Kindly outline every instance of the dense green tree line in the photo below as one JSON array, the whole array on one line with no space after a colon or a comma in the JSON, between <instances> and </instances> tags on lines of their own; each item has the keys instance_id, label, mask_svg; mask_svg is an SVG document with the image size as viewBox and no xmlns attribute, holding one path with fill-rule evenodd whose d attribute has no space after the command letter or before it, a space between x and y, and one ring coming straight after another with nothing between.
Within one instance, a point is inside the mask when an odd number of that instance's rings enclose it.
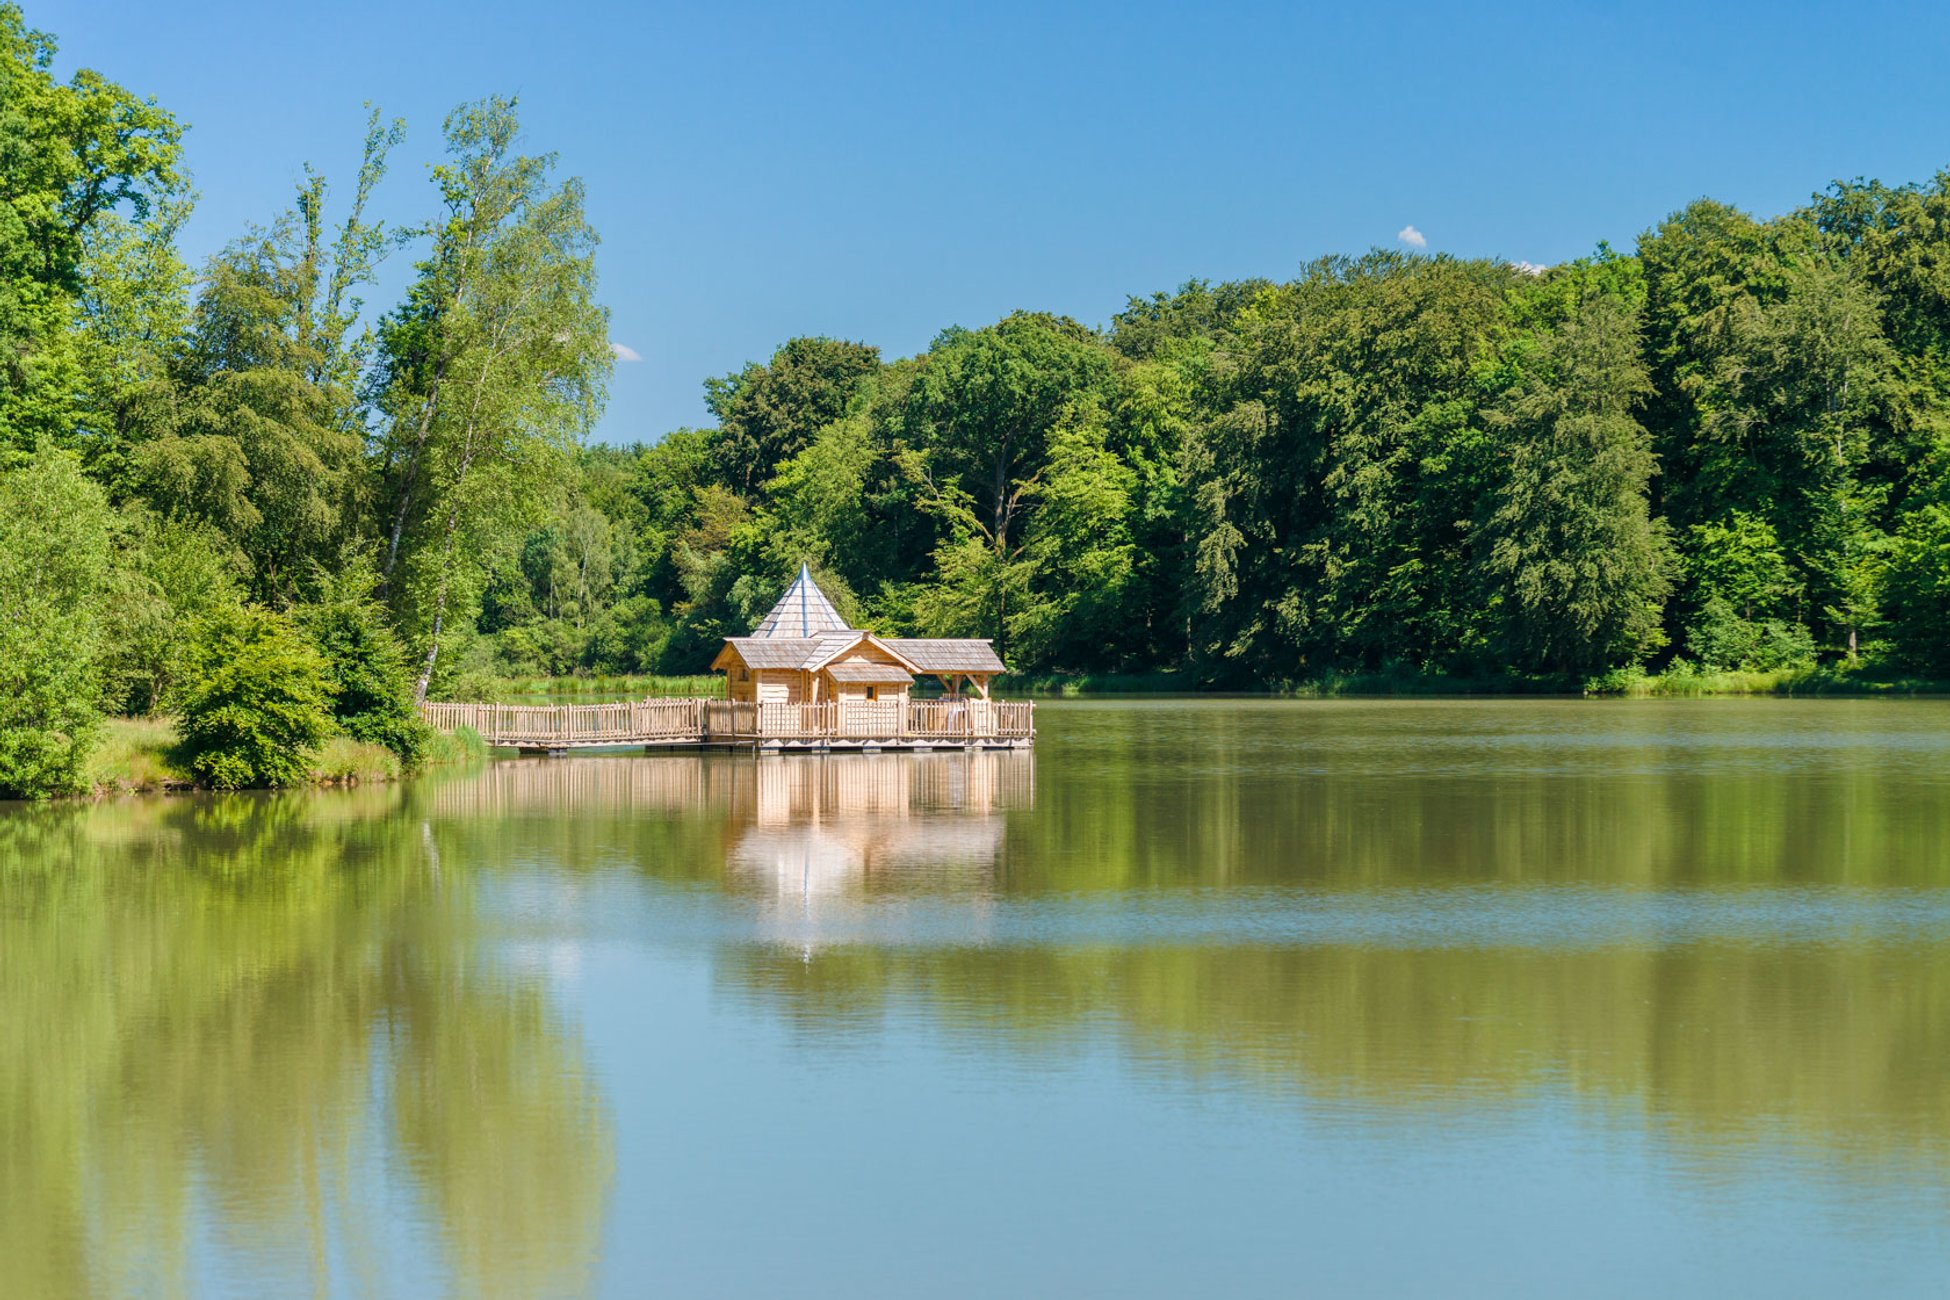
<instances>
[{"instance_id":1,"label":"dense green tree line","mask_svg":"<svg viewBox=\"0 0 1950 1300\"><path fill-rule=\"evenodd\" d=\"M61 772L87 726L48 701L78 696L80 712L172 708L207 636L247 604L317 636L313 605L350 602L371 614L377 655L417 693L471 693L508 674L699 670L723 634L750 626L803 559L851 617L893 633L993 636L1013 666L1029 671L1179 671L1187 683L1250 687L1360 672L1572 683L1641 665L1770 670L1839 661L1950 675L1950 171L1920 184L1839 183L1772 221L1701 199L1644 234L1637 247L1548 268L1382 251L1309 263L1290 282L1189 283L1129 302L1103 329L1028 310L978 329L948 328L919 356L891 360L864 343L804 337L704 387L715 423L622 446L587 446L612 364L581 185L521 146L514 104L493 98L456 109L419 215L382 222L374 199L404 128L375 114L347 196L307 169L290 206L194 269L175 250L189 196L180 125L161 107L93 73L54 77L51 40L0 4L0 468L9 498L53 493L4 524L61 542L58 565L21 560L0 573L11 655L5 752L38 773ZM386 257L411 258L410 286L395 305L365 303ZM326 700L346 673L325 657Z\"/></svg>"},{"instance_id":2,"label":"dense green tree line","mask_svg":"<svg viewBox=\"0 0 1950 1300\"><path fill-rule=\"evenodd\" d=\"M1702 200L1647 232L1634 256L1609 250L1540 273L1498 262L1378 252L1315 262L1288 283L1205 284L1131 301L1105 330L1026 311L979 330L948 329L919 357L883 362L859 344L805 338L707 387L716 427L676 432L647 447L586 450L543 527L495 575L477 663L527 671L696 668L719 635L749 625L803 557L849 612L898 632L994 636L1017 668L1082 672L1179 668L1193 681L1244 687L1366 671L1574 683L1638 664L1765 670L1838 662L1950 674L1950 280L1950 172L1921 185L1840 184L1769 223Z\"/></svg>"}]
</instances>

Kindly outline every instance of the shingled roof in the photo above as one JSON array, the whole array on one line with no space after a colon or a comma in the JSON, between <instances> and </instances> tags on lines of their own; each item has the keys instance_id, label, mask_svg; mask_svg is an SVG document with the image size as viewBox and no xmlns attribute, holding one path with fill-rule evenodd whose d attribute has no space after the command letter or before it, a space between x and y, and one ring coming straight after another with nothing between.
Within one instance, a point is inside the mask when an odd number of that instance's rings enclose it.
<instances>
[{"instance_id":1,"label":"shingled roof","mask_svg":"<svg viewBox=\"0 0 1950 1300\"><path fill-rule=\"evenodd\" d=\"M726 644L736 650L747 666L754 668L811 668L854 643L867 634L857 631L849 630L811 637L750 636L725 638Z\"/></svg>"},{"instance_id":2,"label":"shingled roof","mask_svg":"<svg viewBox=\"0 0 1950 1300\"><path fill-rule=\"evenodd\" d=\"M726 643L748 667L755 669L810 669L826 661L867 634L849 626L813 580L805 564L774 608L747 637L726 637ZM1006 671L990 642L982 639L876 638L886 648L921 672L934 674L957 673L991 674ZM838 677L842 680L867 681L861 677ZM872 680L896 681L893 677Z\"/></svg>"},{"instance_id":3,"label":"shingled roof","mask_svg":"<svg viewBox=\"0 0 1950 1300\"><path fill-rule=\"evenodd\" d=\"M727 645L734 648L747 666L753 668L800 668L814 658L819 641L811 638L755 637L726 638Z\"/></svg>"},{"instance_id":4,"label":"shingled roof","mask_svg":"<svg viewBox=\"0 0 1950 1300\"><path fill-rule=\"evenodd\" d=\"M884 643L923 672L932 673L948 672L997 673L1005 671L1004 665L988 640L977 639L887 638Z\"/></svg>"},{"instance_id":5,"label":"shingled roof","mask_svg":"<svg viewBox=\"0 0 1950 1300\"><path fill-rule=\"evenodd\" d=\"M799 574L767 616L753 630L751 637L772 639L809 638L823 634L850 631L848 624L812 579L808 567L802 564Z\"/></svg>"}]
</instances>

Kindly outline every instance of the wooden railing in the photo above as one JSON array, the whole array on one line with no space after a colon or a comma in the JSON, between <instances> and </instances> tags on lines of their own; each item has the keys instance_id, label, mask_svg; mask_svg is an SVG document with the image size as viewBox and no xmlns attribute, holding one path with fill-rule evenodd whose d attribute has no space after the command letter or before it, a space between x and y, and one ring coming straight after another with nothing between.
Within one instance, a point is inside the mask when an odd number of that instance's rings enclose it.
<instances>
[{"instance_id":1,"label":"wooden railing","mask_svg":"<svg viewBox=\"0 0 1950 1300\"><path fill-rule=\"evenodd\" d=\"M757 706L751 703L713 700L705 702L700 739L709 740L750 738L757 734L756 724Z\"/></svg>"},{"instance_id":2,"label":"wooden railing","mask_svg":"<svg viewBox=\"0 0 1950 1300\"><path fill-rule=\"evenodd\" d=\"M683 698L590 705L533 706L459 703L430 703L422 705L423 717L437 730L450 731L460 726L469 726L491 745L523 747L622 745L698 739L701 729L701 713L712 701Z\"/></svg>"},{"instance_id":3,"label":"wooden railing","mask_svg":"<svg viewBox=\"0 0 1950 1300\"><path fill-rule=\"evenodd\" d=\"M492 746L527 748L549 748L758 741L939 741L1028 740L1034 736L1033 703L962 699L914 701L850 701L815 704L757 703L685 698L588 705L510 705L430 702L421 706L423 718L438 731L470 727Z\"/></svg>"},{"instance_id":4,"label":"wooden railing","mask_svg":"<svg viewBox=\"0 0 1950 1300\"><path fill-rule=\"evenodd\" d=\"M996 720L995 735L1002 738L1019 739L1031 739L1035 735L1034 720L1034 703L1029 701L993 702Z\"/></svg>"}]
</instances>

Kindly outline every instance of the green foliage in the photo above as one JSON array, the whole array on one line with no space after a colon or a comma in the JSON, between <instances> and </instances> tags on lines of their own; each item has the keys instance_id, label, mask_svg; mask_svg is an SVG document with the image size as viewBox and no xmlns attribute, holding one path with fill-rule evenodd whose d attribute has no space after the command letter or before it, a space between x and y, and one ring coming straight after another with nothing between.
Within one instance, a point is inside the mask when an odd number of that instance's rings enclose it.
<instances>
[{"instance_id":1,"label":"green foliage","mask_svg":"<svg viewBox=\"0 0 1950 1300\"><path fill-rule=\"evenodd\" d=\"M170 225L164 211L184 186L178 167L181 128L167 112L90 70L79 71L63 84L50 73L56 47L52 37L29 28L17 3L0 4L0 448L31 449L41 440L75 444L82 409L76 398L92 386L83 336L75 327L80 300L90 290L91 246L116 221Z\"/></svg>"},{"instance_id":2,"label":"green foliage","mask_svg":"<svg viewBox=\"0 0 1950 1300\"><path fill-rule=\"evenodd\" d=\"M582 657L582 667L597 673L633 673L647 671L664 658L664 647L671 633L659 602L646 595L628 596L602 612L592 625Z\"/></svg>"},{"instance_id":3,"label":"green foliage","mask_svg":"<svg viewBox=\"0 0 1950 1300\"><path fill-rule=\"evenodd\" d=\"M707 404L720 423L714 449L718 471L727 483L747 491L771 478L777 467L804 449L823 428L844 415L855 396L880 370L878 349L864 344L821 338L796 338L782 346L767 365L752 364L736 375L706 381Z\"/></svg>"},{"instance_id":4,"label":"green foliage","mask_svg":"<svg viewBox=\"0 0 1950 1300\"><path fill-rule=\"evenodd\" d=\"M600 408L614 357L606 338L607 312L595 302L594 232L586 222L582 182L552 180L555 158L517 153L519 125L513 100L491 98L456 109L444 124L449 160L433 169L445 215L423 229L429 248L405 303L388 318L380 335L381 367L372 383L387 427L381 450L382 494L391 526L382 572L394 610L422 662L415 694L423 699L455 624L473 624L494 557L524 530L509 527L535 515L540 497L561 480L571 451Z\"/></svg>"},{"instance_id":5,"label":"green foliage","mask_svg":"<svg viewBox=\"0 0 1950 1300\"><path fill-rule=\"evenodd\" d=\"M351 295L371 277L385 243L381 228L366 222L363 210L400 128L384 129L374 113L353 204L336 238L328 238L324 218L327 181L309 170L291 208L266 229L254 229L211 260L201 282L167 397L152 390L143 420L131 422L130 475L150 504L171 518L200 521L222 532L245 560L253 595L279 606L293 602L311 569L334 556L356 526L365 432L355 393L367 342L350 334L359 304Z\"/></svg>"},{"instance_id":6,"label":"green foliage","mask_svg":"<svg viewBox=\"0 0 1950 1300\"><path fill-rule=\"evenodd\" d=\"M1134 296L1127 299L1126 308L1113 319L1112 341L1117 350L1134 359L1149 359L1170 351L1175 343L1217 337L1229 331L1241 313L1261 292L1275 288L1269 280L1250 280L1217 284L1197 278L1188 281L1172 294L1156 293L1147 299Z\"/></svg>"},{"instance_id":7,"label":"green foliage","mask_svg":"<svg viewBox=\"0 0 1950 1300\"><path fill-rule=\"evenodd\" d=\"M104 702L122 713L149 714L158 709L180 675L187 652L190 629L198 619L241 605L242 591L235 572L241 562L219 532L207 524L161 518L138 505L129 506L122 517L121 562L105 609L111 632L104 647Z\"/></svg>"},{"instance_id":8,"label":"green foliage","mask_svg":"<svg viewBox=\"0 0 1950 1300\"><path fill-rule=\"evenodd\" d=\"M385 746L408 770L420 764L430 733L413 700L413 677L403 648L386 620L384 609L371 595L377 577L365 562L355 562L322 582L320 600L297 611L297 620L322 655L330 697L331 714L340 729L355 740Z\"/></svg>"},{"instance_id":9,"label":"green foliage","mask_svg":"<svg viewBox=\"0 0 1950 1300\"><path fill-rule=\"evenodd\" d=\"M1669 583L1664 527L1649 516L1648 487L1654 468L1647 435L1632 412L1650 389L1639 351L1635 316L1627 302L1609 293L1588 298L1557 328L1524 351L1519 378L1489 418L1510 433L1509 467L1482 535L1488 550L1486 575L1500 590L1501 634L1514 665L1572 676L1636 661L1661 643L1660 617Z\"/></svg>"},{"instance_id":10,"label":"green foliage","mask_svg":"<svg viewBox=\"0 0 1950 1300\"><path fill-rule=\"evenodd\" d=\"M1941 501L1930 501L1905 515L1900 522L1887 572L1887 603L1890 610L1890 635L1902 663L1941 676L1950 676L1950 507Z\"/></svg>"},{"instance_id":11,"label":"green foliage","mask_svg":"<svg viewBox=\"0 0 1950 1300\"><path fill-rule=\"evenodd\" d=\"M179 762L202 783L218 789L279 788L308 782L314 752L332 731L332 684L327 663L290 618L253 606L208 615L196 625L186 671L171 700L179 719Z\"/></svg>"},{"instance_id":12,"label":"green foliage","mask_svg":"<svg viewBox=\"0 0 1950 1300\"><path fill-rule=\"evenodd\" d=\"M1734 511L1725 522L1693 525L1687 555L1688 596L1693 612L1685 628L1685 642L1702 664L1719 669L1766 671L1812 664L1815 650L1812 634L1792 614L1798 589L1771 525L1742 511Z\"/></svg>"},{"instance_id":13,"label":"green foliage","mask_svg":"<svg viewBox=\"0 0 1950 1300\"><path fill-rule=\"evenodd\" d=\"M1769 221L1705 198L1676 211L1637 242L1548 269L1391 251L1319 259L1288 280L1198 281L1127 301L1104 331L1040 311L941 332L922 355L888 361L868 343L803 336L704 388L715 423L630 447L585 447L613 362L582 185L521 145L515 102L494 97L456 109L419 218L383 222L372 208L402 126L372 113L348 195L305 167L287 211L243 231L193 277L175 247L188 207L174 119L94 73L52 78L52 41L0 1L0 451L65 444L121 514L77 627L107 627L73 664L75 724L23 712L23 734L71 747L95 704L146 713L184 686L192 626L236 623L243 601L298 612L323 649L338 725L413 760L415 696L493 694L515 679L695 672L758 618L804 562L850 621L896 633L992 637L1013 668L1038 681L1167 679L1209 686L1327 691L1662 683L1688 691L1753 680L1860 682L1947 666L1943 450L1950 437L1950 170L1913 185L1841 183ZM403 299L368 313L362 301L389 250L415 258ZM353 592L334 567L347 555L374 555L378 586ZM72 784L72 770L45 756L28 764Z\"/></svg>"},{"instance_id":14,"label":"green foliage","mask_svg":"<svg viewBox=\"0 0 1950 1300\"><path fill-rule=\"evenodd\" d=\"M101 718L100 655L104 633L102 610L110 588L113 517L102 489L85 477L75 456L46 447L19 467L0 473L0 798L38 798L82 789L87 756Z\"/></svg>"},{"instance_id":15,"label":"green foliage","mask_svg":"<svg viewBox=\"0 0 1950 1300\"><path fill-rule=\"evenodd\" d=\"M1136 548L1133 538L1136 474L1106 443L1107 433L1100 412L1081 412L1052 434L1043 477L1033 490L1034 509L1023 555L1029 567L1030 598L1019 603L1009 626L1010 639L1030 661L1090 666L1104 663L1104 648L1118 644L1136 570Z\"/></svg>"}]
</instances>

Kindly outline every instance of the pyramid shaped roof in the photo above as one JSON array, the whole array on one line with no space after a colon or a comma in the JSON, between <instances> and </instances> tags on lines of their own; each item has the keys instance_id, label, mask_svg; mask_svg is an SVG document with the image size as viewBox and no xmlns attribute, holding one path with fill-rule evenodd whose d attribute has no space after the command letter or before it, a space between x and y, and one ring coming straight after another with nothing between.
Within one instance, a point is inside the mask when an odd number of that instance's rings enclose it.
<instances>
[{"instance_id":1,"label":"pyramid shaped roof","mask_svg":"<svg viewBox=\"0 0 1950 1300\"><path fill-rule=\"evenodd\" d=\"M852 631L828 598L814 582L806 565L802 564L799 574L767 616L752 630L753 638L815 638L825 635Z\"/></svg>"}]
</instances>

